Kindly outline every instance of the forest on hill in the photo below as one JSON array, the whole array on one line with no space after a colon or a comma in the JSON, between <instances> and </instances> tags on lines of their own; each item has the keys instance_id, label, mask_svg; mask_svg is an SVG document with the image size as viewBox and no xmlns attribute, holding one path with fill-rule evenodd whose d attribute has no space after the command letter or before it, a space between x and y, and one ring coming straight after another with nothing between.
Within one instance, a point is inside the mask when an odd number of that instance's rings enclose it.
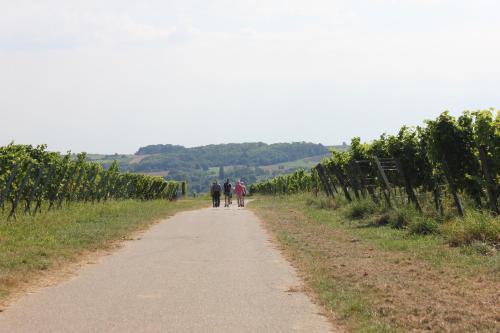
<instances>
[{"instance_id":1,"label":"forest on hill","mask_svg":"<svg viewBox=\"0 0 500 333\"><path fill-rule=\"evenodd\" d=\"M268 144L260 142L252 143L235 143L210 145L195 147L186 147L178 145L166 144L151 145L139 148L135 155L91 155L91 157L106 166L111 164L115 159L119 164L120 170L162 176L170 180L188 181L189 192L204 192L215 178L220 179L228 177L232 179L243 178L247 183L251 183L296 170L300 168L309 168L330 154L329 147L319 144L302 142ZM337 146L338 149L347 149L343 146Z\"/></svg>"}]
</instances>

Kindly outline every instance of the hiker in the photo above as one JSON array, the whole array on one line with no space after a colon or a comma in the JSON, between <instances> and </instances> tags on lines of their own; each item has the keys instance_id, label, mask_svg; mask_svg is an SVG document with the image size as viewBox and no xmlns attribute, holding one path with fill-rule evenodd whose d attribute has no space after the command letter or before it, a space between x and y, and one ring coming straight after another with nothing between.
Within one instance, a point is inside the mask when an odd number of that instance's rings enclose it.
<instances>
[{"instance_id":1,"label":"hiker","mask_svg":"<svg viewBox=\"0 0 500 333\"><path fill-rule=\"evenodd\" d=\"M224 184L223 186L224 190L225 202L225 207L229 207L231 203L232 184L230 182L229 177Z\"/></svg>"},{"instance_id":2,"label":"hiker","mask_svg":"<svg viewBox=\"0 0 500 333\"><path fill-rule=\"evenodd\" d=\"M242 190L241 203L241 207L244 207L245 205L245 197L247 193L246 190L246 186L244 182L242 181L240 181L240 185L242 186Z\"/></svg>"},{"instance_id":3,"label":"hiker","mask_svg":"<svg viewBox=\"0 0 500 333\"><path fill-rule=\"evenodd\" d=\"M242 180L238 181L235 187L235 191L237 198L238 203L238 207L244 207L244 197L246 194L246 188Z\"/></svg>"},{"instance_id":4,"label":"hiker","mask_svg":"<svg viewBox=\"0 0 500 333\"><path fill-rule=\"evenodd\" d=\"M214 182L211 187L211 192L213 207L219 207L220 205L221 187L221 185L217 182L219 181L214 181Z\"/></svg>"},{"instance_id":5,"label":"hiker","mask_svg":"<svg viewBox=\"0 0 500 333\"><path fill-rule=\"evenodd\" d=\"M234 190L234 186L233 185L230 192L229 201L230 205L232 205L232 199Z\"/></svg>"}]
</instances>

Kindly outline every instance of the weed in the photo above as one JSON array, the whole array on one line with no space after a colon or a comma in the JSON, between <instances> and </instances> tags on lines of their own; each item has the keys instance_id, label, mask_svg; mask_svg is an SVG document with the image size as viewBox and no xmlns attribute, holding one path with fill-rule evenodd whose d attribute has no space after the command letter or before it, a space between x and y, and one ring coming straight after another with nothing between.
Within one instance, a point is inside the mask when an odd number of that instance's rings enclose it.
<instances>
[{"instance_id":1,"label":"weed","mask_svg":"<svg viewBox=\"0 0 500 333\"><path fill-rule=\"evenodd\" d=\"M489 213L476 211L467 211L463 218L457 218L443 225L442 230L443 233L452 246L458 246L469 245L476 241L492 244L492 245L496 246L500 244L500 218L492 216Z\"/></svg>"},{"instance_id":2,"label":"weed","mask_svg":"<svg viewBox=\"0 0 500 333\"><path fill-rule=\"evenodd\" d=\"M366 199L367 200L354 201L349 204L346 208L345 214L348 218L355 219L362 219L377 212L381 211L381 207L377 205L377 204L370 200Z\"/></svg>"},{"instance_id":3,"label":"weed","mask_svg":"<svg viewBox=\"0 0 500 333\"><path fill-rule=\"evenodd\" d=\"M417 234L424 235L437 233L439 231L439 227L438 223L430 218L425 217L421 216L419 216L409 222L408 227L408 232L411 234Z\"/></svg>"}]
</instances>

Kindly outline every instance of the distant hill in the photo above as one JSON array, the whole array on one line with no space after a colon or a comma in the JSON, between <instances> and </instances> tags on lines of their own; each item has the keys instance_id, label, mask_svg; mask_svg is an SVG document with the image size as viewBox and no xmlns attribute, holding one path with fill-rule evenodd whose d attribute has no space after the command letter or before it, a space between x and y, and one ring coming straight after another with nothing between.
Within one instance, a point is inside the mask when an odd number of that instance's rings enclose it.
<instances>
[{"instance_id":1,"label":"distant hill","mask_svg":"<svg viewBox=\"0 0 500 333\"><path fill-rule=\"evenodd\" d=\"M214 178L222 178L229 177L235 179L242 178L248 183L274 176L278 174L287 173L300 168L309 168L330 154L330 148L320 144L301 142L268 144L260 142L253 143L235 143L211 145L189 148L178 145L165 144L151 145L139 148L135 155L93 155L92 158L106 165L115 160L119 162L121 170L163 176L168 179L181 180L187 180L191 191L200 192L206 191ZM335 146L336 149L345 149L345 146Z\"/></svg>"},{"instance_id":2,"label":"distant hill","mask_svg":"<svg viewBox=\"0 0 500 333\"><path fill-rule=\"evenodd\" d=\"M142 159L139 163L135 164L135 171L158 171L173 168L188 168L205 169L216 166L225 165L237 165L254 166L267 165L290 161L318 155L324 155L329 153L329 149L320 144L306 143L305 142L289 143L267 144L259 142L257 143L236 143L203 146L191 148L186 148L182 146L164 145L155 145L140 148L135 155L151 155Z\"/></svg>"}]
</instances>

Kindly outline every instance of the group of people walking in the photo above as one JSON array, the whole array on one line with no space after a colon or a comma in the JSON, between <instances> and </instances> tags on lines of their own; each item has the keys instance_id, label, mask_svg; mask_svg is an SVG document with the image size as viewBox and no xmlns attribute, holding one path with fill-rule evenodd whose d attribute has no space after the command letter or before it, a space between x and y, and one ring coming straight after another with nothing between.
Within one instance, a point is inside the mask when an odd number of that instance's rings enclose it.
<instances>
[{"instance_id":1,"label":"group of people walking","mask_svg":"<svg viewBox=\"0 0 500 333\"><path fill-rule=\"evenodd\" d=\"M225 201L225 207L230 207L232 200L233 192L236 194L238 207L244 207L244 198L246 195L246 186L242 180L237 181L235 187L231 184L229 179L227 179L222 186L216 181L212 184L210 192L212 199L213 207L220 207L220 201L222 192L223 192Z\"/></svg>"}]
</instances>

